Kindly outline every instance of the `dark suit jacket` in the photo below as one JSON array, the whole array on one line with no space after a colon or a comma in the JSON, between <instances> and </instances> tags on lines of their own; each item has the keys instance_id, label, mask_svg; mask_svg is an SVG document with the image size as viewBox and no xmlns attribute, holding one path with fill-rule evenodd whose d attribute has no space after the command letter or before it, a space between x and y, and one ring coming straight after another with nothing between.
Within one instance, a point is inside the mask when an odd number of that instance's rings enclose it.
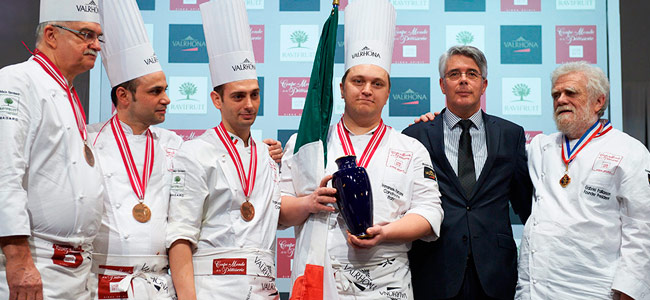
<instances>
[{"instance_id":1,"label":"dark suit jacket","mask_svg":"<svg viewBox=\"0 0 650 300\"><path fill-rule=\"evenodd\" d=\"M462 286L468 256L471 252L482 287L488 296L501 299L513 299L517 278L517 249L513 239L509 213L508 201L524 223L528 217L531 209L532 186L528 172L525 148L525 135L522 127L500 118L483 113L488 157L471 195L467 198L453 169L445 154L443 131L444 124L442 115L429 122L416 124L405 129L403 133L419 140L429 151L442 196L442 206L445 212L439 240L432 242L415 241L409 254L415 300L423 300L455 297Z\"/></svg>"}]
</instances>

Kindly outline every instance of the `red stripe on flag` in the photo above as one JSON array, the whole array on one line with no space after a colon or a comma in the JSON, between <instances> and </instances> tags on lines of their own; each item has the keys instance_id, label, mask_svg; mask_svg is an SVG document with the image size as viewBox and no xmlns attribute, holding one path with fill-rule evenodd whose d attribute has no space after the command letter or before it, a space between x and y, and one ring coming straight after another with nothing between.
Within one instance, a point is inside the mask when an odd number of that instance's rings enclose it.
<instances>
[{"instance_id":1,"label":"red stripe on flag","mask_svg":"<svg viewBox=\"0 0 650 300\"><path fill-rule=\"evenodd\" d=\"M324 289L323 285L324 277L324 267L318 265L306 264L304 274L295 280L292 291L290 300L323 300L323 295Z\"/></svg>"}]
</instances>

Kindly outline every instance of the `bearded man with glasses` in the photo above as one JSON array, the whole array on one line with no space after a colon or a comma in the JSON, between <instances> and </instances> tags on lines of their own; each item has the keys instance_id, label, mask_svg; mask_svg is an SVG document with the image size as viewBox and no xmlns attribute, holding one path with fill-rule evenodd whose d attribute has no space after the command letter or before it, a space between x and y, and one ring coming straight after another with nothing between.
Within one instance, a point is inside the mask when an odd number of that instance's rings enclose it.
<instances>
[{"instance_id":1,"label":"bearded man with glasses","mask_svg":"<svg viewBox=\"0 0 650 300\"><path fill-rule=\"evenodd\" d=\"M532 187L528 172L525 148L525 135L522 127L481 111L480 100L487 87L487 62L483 53L473 46L454 46L440 57L439 66L441 91L446 97L447 107L432 122L420 122L405 129L403 133L421 141L429 152L442 194L442 204L445 215L438 240L433 242L415 241L409 255L415 299L513 299L517 278L517 248L513 239L509 213L509 202L524 223L530 214Z\"/></svg>"},{"instance_id":2,"label":"bearded man with glasses","mask_svg":"<svg viewBox=\"0 0 650 300\"><path fill-rule=\"evenodd\" d=\"M72 83L76 76L91 69L101 48L102 34L97 7L94 1L80 0L41 0L40 23L37 29L37 44L32 56L25 62L0 69L0 138L3 142L3 154L0 158L0 177L3 183L0 188L0 286L0 299L90 299L85 284L91 268L90 258L91 244L98 231L102 210L102 179L91 144L88 140L84 112Z\"/></svg>"}]
</instances>

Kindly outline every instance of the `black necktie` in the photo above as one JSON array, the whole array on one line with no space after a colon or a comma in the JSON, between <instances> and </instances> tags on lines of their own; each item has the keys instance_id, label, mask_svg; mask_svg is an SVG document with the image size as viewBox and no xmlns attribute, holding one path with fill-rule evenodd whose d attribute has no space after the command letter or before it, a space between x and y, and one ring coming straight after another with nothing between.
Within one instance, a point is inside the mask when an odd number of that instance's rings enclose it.
<instances>
[{"instance_id":1,"label":"black necktie","mask_svg":"<svg viewBox=\"0 0 650 300\"><path fill-rule=\"evenodd\" d=\"M458 159L458 177L461 184L466 193L469 198L476 180L472 147L471 141L470 128L473 123L469 120L462 120L457 123L462 127L462 132L459 140Z\"/></svg>"}]
</instances>

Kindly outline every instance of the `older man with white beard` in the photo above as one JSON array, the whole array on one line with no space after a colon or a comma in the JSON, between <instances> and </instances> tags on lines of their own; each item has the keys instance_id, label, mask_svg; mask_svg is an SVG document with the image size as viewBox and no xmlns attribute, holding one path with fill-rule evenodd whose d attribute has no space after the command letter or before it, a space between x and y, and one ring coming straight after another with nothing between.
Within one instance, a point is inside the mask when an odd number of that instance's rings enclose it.
<instances>
[{"instance_id":1,"label":"older man with white beard","mask_svg":"<svg viewBox=\"0 0 650 300\"><path fill-rule=\"evenodd\" d=\"M552 94L554 106L554 119L560 132L549 135L538 135L532 141L528 150L529 171L535 189L531 215L525 226L519 261L519 277L515 299L650 299L650 154L644 145L621 131L613 129L609 121L601 119L608 103L609 82L603 71L582 61L561 65L552 74Z\"/></svg>"}]
</instances>

